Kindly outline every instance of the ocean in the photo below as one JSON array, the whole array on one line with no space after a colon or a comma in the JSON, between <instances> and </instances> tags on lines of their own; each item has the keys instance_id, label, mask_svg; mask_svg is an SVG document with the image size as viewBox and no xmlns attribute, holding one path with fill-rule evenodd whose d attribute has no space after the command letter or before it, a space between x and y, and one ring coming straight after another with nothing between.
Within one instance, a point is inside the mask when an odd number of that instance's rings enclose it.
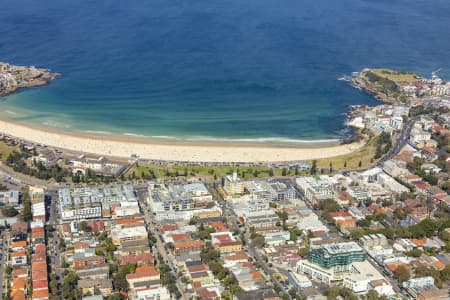
<instances>
[{"instance_id":1,"label":"ocean","mask_svg":"<svg viewBox=\"0 0 450 300\"><path fill-rule=\"evenodd\" d=\"M63 75L48 86L29 89L0 99L0 112L12 120L71 131L190 140L289 141L338 139L349 133L345 120L349 105L365 104L376 105L378 101L337 78L368 67L385 67L413 71L425 76L440 68L439 76L450 79L450 41L447 37L450 26L450 0L319 0L171 0L136 0L132 1L92 0L71 1L65 0L2 0L0 12L0 61L48 68Z\"/></svg>"}]
</instances>

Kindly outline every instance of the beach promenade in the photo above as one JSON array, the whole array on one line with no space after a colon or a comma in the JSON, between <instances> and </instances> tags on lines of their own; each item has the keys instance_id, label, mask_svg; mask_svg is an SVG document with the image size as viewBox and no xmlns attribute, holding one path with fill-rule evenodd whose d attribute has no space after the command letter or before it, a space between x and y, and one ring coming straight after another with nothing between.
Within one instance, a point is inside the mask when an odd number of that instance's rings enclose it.
<instances>
[{"instance_id":1,"label":"beach promenade","mask_svg":"<svg viewBox=\"0 0 450 300\"><path fill-rule=\"evenodd\" d=\"M69 150L115 157L128 158L135 155L143 159L150 159L170 161L195 162L283 162L325 158L349 154L356 151L362 147L363 143L355 143L331 146L309 145L302 146L288 145L274 145L266 143L205 142L189 142L156 140L143 138L70 133L61 132L44 128L29 127L24 125L0 120L0 133L8 135L31 142Z\"/></svg>"}]
</instances>

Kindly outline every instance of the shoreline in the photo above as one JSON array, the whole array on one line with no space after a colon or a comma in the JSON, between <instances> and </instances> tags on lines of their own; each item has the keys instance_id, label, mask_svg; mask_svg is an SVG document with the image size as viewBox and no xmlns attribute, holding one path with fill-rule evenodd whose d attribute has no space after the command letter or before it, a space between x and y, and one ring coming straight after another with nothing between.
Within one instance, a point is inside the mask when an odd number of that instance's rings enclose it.
<instances>
[{"instance_id":1,"label":"shoreline","mask_svg":"<svg viewBox=\"0 0 450 300\"><path fill-rule=\"evenodd\" d=\"M62 75L59 73L53 73L48 69L32 67L22 66L18 66L3 62L0 62L0 97L8 96L9 95L20 92L21 90L26 89L47 85L57 78Z\"/></svg>"},{"instance_id":2,"label":"shoreline","mask_svg":"<svg viewBox=\"0 0 450 300\"><path fill-rule=\"evenodd\" d=\"M13 122L0 117L0 132L25 141L78 152L120 158L129 158L133 155L137 155L140 159L157 160L172 162L215 162L219 163L240 162L285 162L327 158L349 154L358 150L363 146L364 142L343 144L339 140L333 141L290 143L229 141L184 141L160 138L155 138L109 134L99 134L83 132L70 132L27 124Z\"/></svg>"}]
</instances>

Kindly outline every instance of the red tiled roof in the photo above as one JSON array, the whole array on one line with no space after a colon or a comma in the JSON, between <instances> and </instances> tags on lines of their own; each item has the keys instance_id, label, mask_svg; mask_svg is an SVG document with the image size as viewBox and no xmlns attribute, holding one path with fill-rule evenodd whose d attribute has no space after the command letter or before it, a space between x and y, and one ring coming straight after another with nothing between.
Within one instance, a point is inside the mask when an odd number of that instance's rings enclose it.
<instances>
[{"instance_id":1,"label":"red tiled roof","mask_svg":"<svg viewBox=\"0 0 450 300\"><path fill-rule=\"evenodd\" d=\"M81 242L76 243L74 244L74 248L75 250L88 249L90 247L89 243Z\"/></svg>"},{"instance_id":2,"label":"red tiled roof","mask_svg":"<svg viewBox=\"0 0 450 300\"><path fill-rule=\"evenodd\" d=\"M134 224L144 223L144 217L135 217L131 218L128 218L115 220L115 224L121 225Z\"/></svg>"},{"instance_id":3,"label":"red tiled roof","mask_svg":"<svg viewBox=\"0 0 450 300\"><path fill-rule=\"evenodd\" d=\"M336 217L351 217L352 215L348 212L332 212L328 214L330 215L329 216L333 218Z\"/></svg>"},{"instance_id":4,"label":"red tiled roof","mask_svg":"<svg viewBox=\"0 0 450 300\"><path fill-rule=\"evenodd\" d=\"M261 279L262 277L262 276L259 272L255 271L253 273L252 271L252 276L254 280Z\"/></svg>"},{"instance_id":5,"label":"red tiled roof","mask_svg":"<svg viewBox=\"0 0 450 300\"><path fill-rule=\"evenodd\" d=\"M141 262L142 263L153 263L154 261L154 257L152 254L148 253L141 253L137 255L133 255L123 256L120 258L122 264L133 264Z\"/></svg>"},{"instance_id":6,"label":"red tiled roof","mask_svg":"<svg viewBox=\"0 0 450 300\"><path fill-rule=\"evenodd\" d=\"M127 275L127 279L133 279L143 277L148 277L159 276L160 274L156 269L154 266L144 266L142 267L138 267L135 272L135 273Z\"/></svg>"},{"instance_id":7,"label":"red tiled roof","mask_svg":"<svg viewBox=\"0 0 450 300\"><path fill-rule=\"evenodd\" d=\"M47 290L43 289L45 290L41 290L33 291L33 299L48 299L49 297L49 293L47 288Z\"/></svg>"},{"instance_id":8,"label":"red tiled roof","mask_svg":"<svg viewBox=\"0 0 450 300\"><path fill-rule=\"evenodd\" d=\"M170 235L174 241L189 239L190 239L190 235L187 233L180 233L176 234L172 234Z\"/></svg>"},{"instance_id":9,"label":"red tiled roof","mask_svg":"<svg viewBox=\"0 0 450 300\"><path fill-rule=\"evenodd\" d=\"M196 265L188 267L188 271L189 273L193 273L203 271L209 270L209 266L205 264L201 264L203 265Z\"/></svg>"},{"instance_id":10,"label":"red tiled roof","mask_svg":"<svg viewBox=\"0 0 450 300\"><path fill-rule=\"evenodd\" d=\"M27 241L16 241L18 242L14 242L11 244L11 248L19 248L19 247L23 248L27 246Z\"/></svg>"},{"instance_id":11,"label":"red tiled roof","mask_svg":"<svg viewBox=\"0 0 450 300\"><path fill-rule=\"evenodd\" d=\"M33 272L32 275L32 281L47 280L48 280L48 275L46 271L36 271L38 272Z\"/></svg>"},{"instance_id":12,"label":"red tiled roof","mask_svg":"<svg viewBox=\"0 0 450 300\"><path fill-rule=\"evenodd\" d=\"M33 263L32 266L32 271L39 271L37 270L45 271L47 270L47 266L46 262L36 262L38 263Z\"/></svg>"},{"instance_id":13,"label":"red tiled roof","mask_svg":"<svg viewBox=\"0 0 450 300\"><path fill-rule=\"evenodd\" d=\"M429 187L430 186L426 183L422 181L415 181L417 182L413 182L412 184L417 187L421 189L425 189Z\"/></svg>"},{"instance_id":14,"label":"red tiled roof","mask_svg":"<svg viewBox=\"0 0 450 300\"><path fill-rule=\"evenodd\" d=\"M46 280L40 280L38 281L34 281L32 282L33 290L35 290L43 288L48 288L48 281Z\"/></svg>"},{"instance_id":15,"label":"red tiled roof","mask_svg":"<svg viewBox=\"0 0 450 300\"><path fill-rule=\"evenodd\" d=\"M26 256L26 252L24 251L17 251L19 252L15 252L11 253L11 256L14 257Z\"/></svg>"},{"instance_id":16,"label":"red tiled roof","mask_svg":"<svg viewBox=\"0 0 450 300\"><path fill-rule=\"evenodd\" d=\"M13 277L17 277L25 275L28 275L28 271L27 268L23 267L24 268L17 268L12 271L12 275Z\"/></svg>"},{"instance_id":17,"label":"red tiled roof","mask_svg":"<svg viewBox=\"0 0 450 300\"><path fill-rule=\"evenodd\" d=\"M411 238L410 241L415 244L415 245L419 247L424 245L426 242L426 238L418 239Z\"/></svg>"},{"instance_id":18,"label":"red tiled roof","mask_svg":"<svg viewBox=\"0 0 450 300\"><path fill-rule=\"evenodd\" d=\"M205 243L203 241L199 240L193 240L191 241L179 242L175 243L175 249L180 248L197 247L205 246L204 245Z\"/></svg>"},{"instance_id":19,"label":"red tiled roof","mask_svg":"<svg viewBox=\"0 0 450 300\"><path fill-rule=\"evenodd\" d=\"M240 252L236 252L235 254L224 257L225 260L235 261L238 260L247 260L248 258L247 254L244 253L246 252L241 251Z\"/></svg>"},{"instance_id":20,"label":"red tiled roof","mask_svg":"<svg viewBox=\"0 0 450 300\"><path fill-rule=\"evenodd\" d=\"M164 233L164 232L169 231L173 231L179 229L178 225L176 224L164 224L161 228L161 230L160 231Z\"/></svg>"}]
</instances>

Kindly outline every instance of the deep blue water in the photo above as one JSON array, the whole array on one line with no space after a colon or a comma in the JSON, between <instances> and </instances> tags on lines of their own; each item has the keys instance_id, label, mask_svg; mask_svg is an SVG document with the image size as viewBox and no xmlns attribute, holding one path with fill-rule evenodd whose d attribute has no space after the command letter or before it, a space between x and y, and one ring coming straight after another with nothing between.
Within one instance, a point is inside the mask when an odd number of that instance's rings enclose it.
<instances>
[{"instance_id":1,"label":"deep blue water","mask_svg":"<svg viewBox=\"0 0 450 300\"><path fill-rule=\"evenodd\" d=\"M21 65L37 65L62 73L62 77L48 86L28 90L0 99L0 110L9 114L15 120L66 128L70 130L87 130L189 138L201 137L254 139L275 137L310 140L336 138L342 135L347 107L352 104L376 104L374 99L337 78L366 67L388 67L414 71L427 76L435 69L442 68L440 76L450 78L450 1L446 0L224 0L82 0L78 1L58 0L2 0L0 11L0 60Z\"/></svg>"}]
</instances>

